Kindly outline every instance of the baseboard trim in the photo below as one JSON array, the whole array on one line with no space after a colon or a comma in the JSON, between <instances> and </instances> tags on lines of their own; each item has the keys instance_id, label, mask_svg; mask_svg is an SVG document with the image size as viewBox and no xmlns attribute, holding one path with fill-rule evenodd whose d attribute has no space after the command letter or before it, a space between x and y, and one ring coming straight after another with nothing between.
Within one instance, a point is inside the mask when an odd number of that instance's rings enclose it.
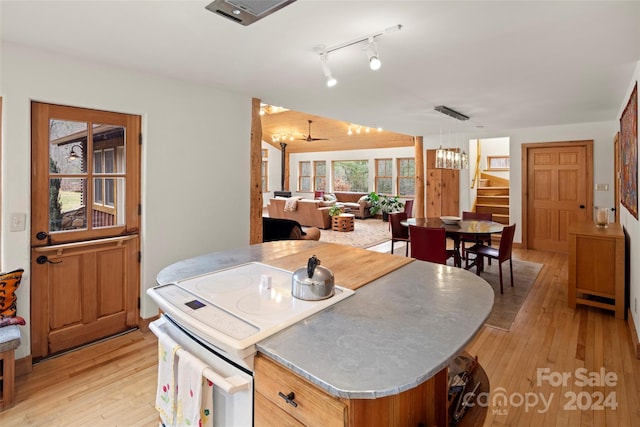
<instances>
[{"instance_id":1,"label":"baseboard trim","mask_svg":"<svg viewBox=\"0 0 640 427\"><path fill-rule=\"evenodd\" d=\"M633 347L635 350L635 357L640 360L640 342L633 318L632 313L629 307L627 319L633 345Z\"/></svg>"},{"instance_id":2,"label":"baseboard trim","mask_svg":"<svg viewBox=\"0 0 640 427\"><path fill-rule=\"evenodd\" d=\"M139 318L138 321L138 328L143 332L148 332L149 330L149 324L154 321L158 319L160 316L159 314L153 317L144 319L145 318Z\"/></svg>"}]
</instances>

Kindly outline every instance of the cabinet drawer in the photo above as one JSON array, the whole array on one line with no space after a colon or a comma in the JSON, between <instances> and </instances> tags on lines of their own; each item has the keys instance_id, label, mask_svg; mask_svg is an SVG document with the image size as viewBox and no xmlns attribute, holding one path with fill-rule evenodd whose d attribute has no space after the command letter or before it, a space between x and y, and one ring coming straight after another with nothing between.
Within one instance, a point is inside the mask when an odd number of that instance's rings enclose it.
<instances>
[{"instance_id":1,"label":"cabinet drawer","mask_svg":"<svg viewBox=\"0 0 640 427\"><path fill-rule=\"evenodd\" d=\"M257 427L304 427L304 424L300 423L296 419L289 415L279 408L260 393L256 392L254 396L254 425Z\"/></svg>"},{"instance_id":2,"label":"cabinet drawer","mask_svg":"<svg viewBox=\"0 0 640 427\"><path fill-rule=\"evenodd\" d=\"M346 426L347 416L346 405L339 400L304 379L267 358L259 355L255 358L254 381L255 391L302 423L309 426ZM288 403L280 394L287 395L293 392L293 400L297 406Z\"/></svg>"}]
</instances>

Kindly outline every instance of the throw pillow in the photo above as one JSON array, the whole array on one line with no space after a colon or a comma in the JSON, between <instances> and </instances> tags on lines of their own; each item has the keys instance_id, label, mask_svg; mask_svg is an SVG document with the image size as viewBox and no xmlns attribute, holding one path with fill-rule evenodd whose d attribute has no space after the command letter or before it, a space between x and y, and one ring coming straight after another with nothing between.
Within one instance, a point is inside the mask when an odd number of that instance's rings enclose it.
<instances>
[{"instance_id":1,"label":"throw pillow","mask_svg":"<svg viewBox=\"0 0 640 427\"><path fill-rule=\"evenodd\" d=\"M337 199L337 197L332 193L325 193L324 196L324 200L327 201L336 201Z\"/></svg>"},{"instance_id":2,"label":"throw pillow","mask_svg":"<svg viewBox=\"0 0 640 427\"><path fill-rule=\"evenodd\" d=\"M14 325L26 325L26 323L25 319L20 316L15 315L17 316L13 317L0 318L0 327L2 327Z\"/></svg>"},{"instance_id":3,"label":"throw pillow","mask_svg":"<svg viewBox=\"0 0 640 427\"><path fill-rule=\"evenodd\" d=\"M0 319L8 317L12 317L16 316L16 302L17 298L15 293L20 283L24 269L18 269L13 271L5 273L0 273Z\"/></svg>"}]
</instances>

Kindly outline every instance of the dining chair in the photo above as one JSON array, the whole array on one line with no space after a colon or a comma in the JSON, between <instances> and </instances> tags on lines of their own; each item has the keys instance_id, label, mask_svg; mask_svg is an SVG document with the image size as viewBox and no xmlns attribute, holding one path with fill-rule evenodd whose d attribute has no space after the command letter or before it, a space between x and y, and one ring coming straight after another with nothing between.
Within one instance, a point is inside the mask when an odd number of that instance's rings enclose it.
<instances>
[{"instance_id":1,"label":"dining chair","mask_svg":"<svg viewBox=\"0 0 640 427\"><path fill-rule=\"evenodd\" d=\"M499 248L492 247L478 243L466 249L467 254L472 253L476 255L475 261L476 270L476 274L479 274L483 261L483 257L496 259L498 262L500 282L500 292L503 293L503 284L502 263L509 259L511 288L513 285L512 248L516 225L516 224L503 227ZM465 266L465 268L469 269L469 258L467 255Z\"/></svg>"},{"instance_id":2,"label":"dining chair","mask_svg":"<svg viewBox=\"0 0 640 427\"><path fill-rule=\"evenodd\" d=\"M472 243L470 244L483 243L487 245L487 246L491 246L491 235L482 236L467 234L461 234L459 238L461 253L463 259L466 259L465 249L466 251L465 243ZM466 211L462 211L462 220L475 220L492 221L492 213L482 213ZM490 259L488 262L490 266L491 264Z\"/></svg>"},{"instance_id":3,"label":"dining chair","mask_svg":"<svg viewBox=\"0 0 640 427\"><path fill-rule=\"evenodd\" d=\"M401 221L407 220L407 214L404 212L399 212L395 213L389 213L389 221L391 229L392 236L391 243L391 254L395 253L394 252L394 243L398 241L406 243L406 247L405 256L408 256L409 244L410 240L409 231L407 227L401 224Z\"/></svg>"},{"instance_id":4,"label":"dining chair","mask_svg":"<svg viewBox=\"0 0 640 427\"><path fill-rule=\"evenodd\" d=\"M414 200L412 199L410 199L405 201L404 211L407 215L408 217L412 217L413 204Z\"/></svg>"},{"instance_id":5,"label":"dining chair","mask_svg":"<svg viewBox=\"0 0 640 427\"><path fill-rule=\"evenodd\" d=\"M446 232L444 228L436 227L424 227L409 225L409 232L412 257L417 259L441 264L445 264L449 258L454 257L455 265L459 266L460 262L457 256L457 251L452 249L447 249L446 236Z\"/></svg>"}]
</instances>

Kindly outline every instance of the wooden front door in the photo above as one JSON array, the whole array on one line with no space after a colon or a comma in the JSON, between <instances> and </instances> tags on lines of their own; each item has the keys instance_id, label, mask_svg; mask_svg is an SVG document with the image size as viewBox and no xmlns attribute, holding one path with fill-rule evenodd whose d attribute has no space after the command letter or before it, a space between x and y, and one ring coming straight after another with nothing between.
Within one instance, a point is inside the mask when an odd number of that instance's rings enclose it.
<instances>
[{"instance_id":1,"label":"wooden front door","mask_svg":"<svg viewBox=\"0 0 640 427\"><path fill-rule=\"evenodd\" d=\"M526 234L523 238L527 248L553 252L568 253L568 224L579 220L591 218L593 207L592 195L593 179L593 141L570 141L554 143L523 144L523 164L526 168L523 178L523 201L525 205L523 212L526 216Z\"/></svg>"},{"instance_id":2,"label":"wooden front door","mask_svg":"<svg viewBox=\"0 0 640 427\"><path fill-rule=\"evenodd\" d=\"M136 326L138 318L139 274L138 254L139 250L140 149L140 116L122 114L33 102L32 107L32 126L31 305L32 320L31 324L32 356L37 359L118 333Z\"/></svg>"}]
</instances>

